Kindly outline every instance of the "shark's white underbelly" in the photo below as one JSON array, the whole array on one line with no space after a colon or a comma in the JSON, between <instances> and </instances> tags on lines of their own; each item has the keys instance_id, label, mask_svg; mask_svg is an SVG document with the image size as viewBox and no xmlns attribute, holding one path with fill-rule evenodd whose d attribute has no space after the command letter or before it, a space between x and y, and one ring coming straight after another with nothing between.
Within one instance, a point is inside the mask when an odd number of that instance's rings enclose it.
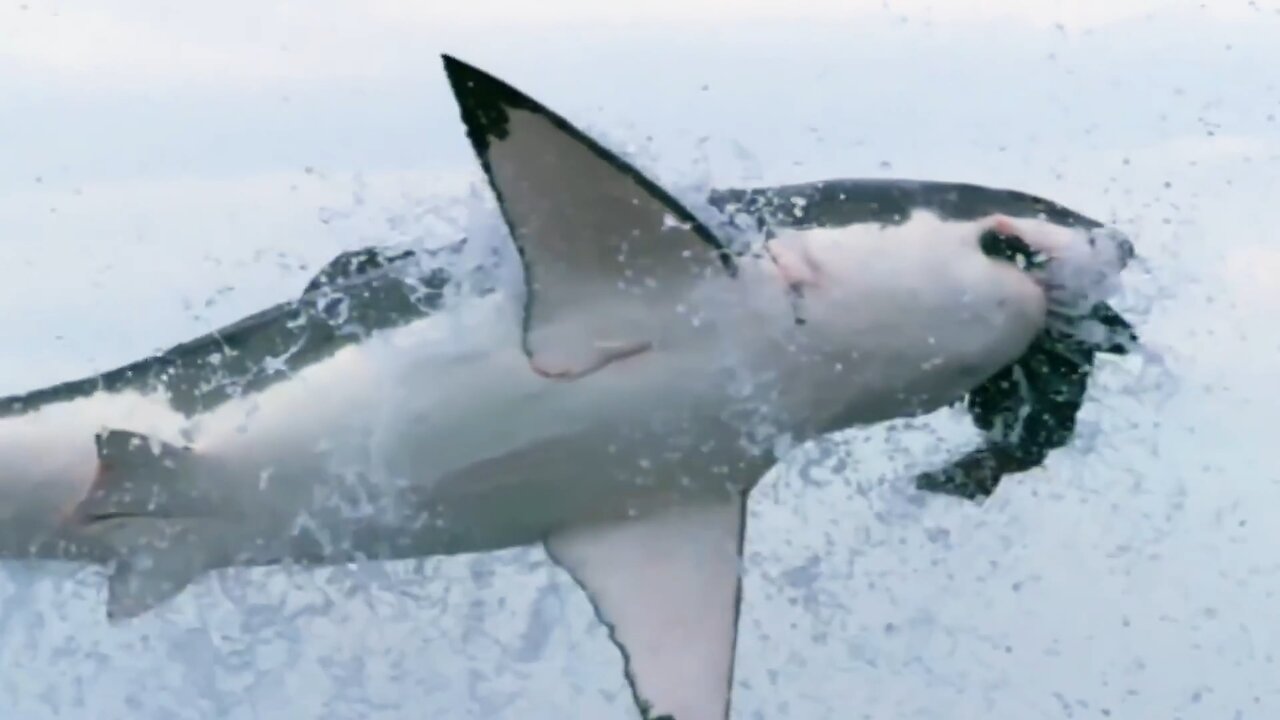
<instances>
[{"instance_id":1,"label":"shark's white underbelly","mask_svg":"<svg viewBox=\"0 0 1280 720\"><path fill-rule=\"evenodd\" d=\"M672 372L662 359L637 358L633 365L569 384L535 376L518 345L498 344L474 355L384 364L370 347L259 397L253 413L200 418L192 448L227 470L225 482L243 516L227 529L246 546L231 551L238 561L273 562L286 555L300 561L329 562L354 557L391 557L481 550L535 542L557 526L593 518L608 519L673 500L680 494L722 491L724 483L753 482L770 463L753 458L745 468L738 427L720 422L710 378Z\"/></svg>"}]
</instances>

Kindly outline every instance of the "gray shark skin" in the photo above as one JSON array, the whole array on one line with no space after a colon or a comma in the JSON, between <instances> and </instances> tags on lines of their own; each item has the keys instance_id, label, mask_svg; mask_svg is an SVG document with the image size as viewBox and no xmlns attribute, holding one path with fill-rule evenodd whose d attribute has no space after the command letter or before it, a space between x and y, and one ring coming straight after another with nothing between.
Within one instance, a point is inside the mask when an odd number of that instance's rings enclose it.
<instances>
[{"instance_id":1,"label":"gray shark skin","mask_svg":"<svg viewBox=\"0 0 1280 720\"><path fill-rule=\"evenodd\" d=\"M443 62L469 139L519 253L524 278L517 292L495 285L483 267L463 278L433 264L429 251L374 247L339 255L298 297L197 339L102 375L0 400L0 555L108 563L107 617L119 622L156 609L205 573L230 566L335 563L475 552L539 543L584 591L622 654L636 708L646 717L723 720L729 716L748 494L774 463L774 440L810 440L825 433L964 403L987 439L982 447L916 482L926 489L975 498L991 493L1004 475L1031 467L1068 442L1097 353L1123 353L1137 340L1130 326L1105 303L1105 291L1134 254L1128 239L1095 221L1029 194L953 183L840 179L785 187L712 190L706 202L721 217L704 220L650 178L547 107L491 75L447 55ZM742 248L737 233L763 240Z\"/></svg>"},{"instance_id":2,"label":"gray shark skin","mask_svg":"<svg viewBox=\"0 0 1280 720\"><path fill-rule=\"evenodd\" d=\"M956 182L923 181L904 179L832 179L823 181L764 188L737 188L712 191L709 198L712 205L727 212L743 212L757 221L762 229L785 228L841 227L865 223L891 225L905 223L914 212L927 209L949 220L973 220L996 213L1019 217L1042 217L1057 224L1086 228L1099 228L1104 224L1052 201L1023 192Z\"/></svg>"},{"instance_id":3,"label":"gray shark skin","mask_svg":"<svg viewBox=\"0 0 1280 720\"><path fill-rule=\"evenodd\" d=\"M299 297L257 312L223 327L150 356L93 376L0 399L0 418L17 416L45 406L105 392L137 391L162 393L171 408L187 417L210 410L235 397L261 390L379 330L401 326L438 309L450 277L443 264L420 275L418 264L424 251L409 248L367 247L343 253L326 265L305 287Z\"/></svg>"}]
</instances>

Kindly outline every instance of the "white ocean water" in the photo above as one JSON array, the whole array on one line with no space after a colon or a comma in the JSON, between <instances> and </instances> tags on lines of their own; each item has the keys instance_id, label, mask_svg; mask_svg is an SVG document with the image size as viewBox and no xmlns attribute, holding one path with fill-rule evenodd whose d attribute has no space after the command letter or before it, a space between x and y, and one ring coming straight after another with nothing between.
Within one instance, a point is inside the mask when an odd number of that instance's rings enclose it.
<instances>
[{"instance_id":1,"label":"white ocean water","mask_svg":"<svg viewBox=\"0 0 1280 720\"><path fill-rule=\"evenodd\" d=\"M1275 599L1280 590L1280 478L1272 437L1280 422L1280 119L1280 8L1265 2L796 3L783 13L772 4L701 2L609 6L556 0L534 14L497 1L442 10L400 1L261 5L235 0L198 9L133 0L89 4L32 2L0 10L0 241L0 392L12 392L104 369L289 296L333 253L363 244L437 238L453 231L439 209L479 180L435 56L447 50L501 75L612 141L633 144L652 172L670 184L780 183L849 175L976 181L1040 193L1130 230L1142 256L1119 303L1166 365L1104 361L1075 443L980 506L910 491L909 473L963 449L974 437L958 414L856 432L789 459L753 496L735 718L1273 718L1280 712ZM620 660L579 592L534 549L483 556L309 572L272 569L215 573L156 614L116 628L105 624L99 573L45 565L0 564L0 718L631 718ZM851 458L852 472L832 478L820 456L839 451ZM463 215L478 235L501 241L491 218Z\"/></svg>"}]
</instances>

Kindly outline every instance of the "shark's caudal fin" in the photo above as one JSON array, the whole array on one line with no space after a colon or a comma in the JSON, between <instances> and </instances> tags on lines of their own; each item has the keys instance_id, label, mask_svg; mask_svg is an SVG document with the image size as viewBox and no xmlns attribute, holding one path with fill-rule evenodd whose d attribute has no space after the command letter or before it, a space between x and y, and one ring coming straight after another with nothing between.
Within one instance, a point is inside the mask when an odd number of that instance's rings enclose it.
<instances>
[{"instance_id":1,"label":"shark's caudal fin","mask_svg":"<svg viewBox=\"0 0 1280 720\"><path fill-rule=\"evenodd\" d=\"M524 264L526 289L525 347L534 369L558 377L575 378L662 343L663 329L689 323L688 289L708 273L736 272L735 262L723 243L689 209L622 158L600 145L560 116L499 79L447 55L444 64L470 140L491 185Z\"/></svg>"},{"instance_id":2,"label":"shark's caudal fin","mask_svg":"<svg viewBox=\"0 0 1280 720\"><path fill-rule=\"evenodd\" d=\"M720 503L673 508L652 515L618 523L566 529L546 539L547 553L584 589L623 655L627 678L638 706L647 718L673 717L677 720L725 720L728 716L740 599L740 574L744 527L744 497L738 496Z\"/></svg>"},{"instance_id":3,"label":"shark's caudal fin","mask_svg":"<svg viewBox=\"0 0 1280 720\"><path fill-rule=\"evenodd\" d=\"M176 595L200 574L216 566L217 533L227 531L218 520L219 501L209 489L215 485L206 481L212 470L207 460L190 451L130 431L108 430L96 436L99 470L92 488L71 514L80 531L111 546L114 556L108 583L108 618L114 622L142 614Z\"/></svg>"}]
</instances>

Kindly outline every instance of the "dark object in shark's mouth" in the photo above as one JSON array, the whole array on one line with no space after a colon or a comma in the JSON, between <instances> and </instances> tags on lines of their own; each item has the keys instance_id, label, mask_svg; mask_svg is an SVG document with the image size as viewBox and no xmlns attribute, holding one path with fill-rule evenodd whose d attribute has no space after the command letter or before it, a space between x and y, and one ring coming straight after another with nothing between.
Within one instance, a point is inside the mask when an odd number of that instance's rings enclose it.
<instances>
[{"instance_id":1,"label":"dark object in shark's mouth","mask_svg":"<svg viewBox=\"0 0 1280 720\"><path fill-rule=\"evenodd\" d=\"M1038 336L1022 357L1000 371L969 393L964 403L977 426L984 432L984 443L942 469L921 474L915 479L918 489L976 500L992 494L1005 475L1024 471L1043 464L1049 453L1070 443L1098 353L1125 355L1138 343L1133 327L1108 304L1098 303L1087 316L1076 319L1073 325L1057 325Z\"/></svg>"}]
</instances>

